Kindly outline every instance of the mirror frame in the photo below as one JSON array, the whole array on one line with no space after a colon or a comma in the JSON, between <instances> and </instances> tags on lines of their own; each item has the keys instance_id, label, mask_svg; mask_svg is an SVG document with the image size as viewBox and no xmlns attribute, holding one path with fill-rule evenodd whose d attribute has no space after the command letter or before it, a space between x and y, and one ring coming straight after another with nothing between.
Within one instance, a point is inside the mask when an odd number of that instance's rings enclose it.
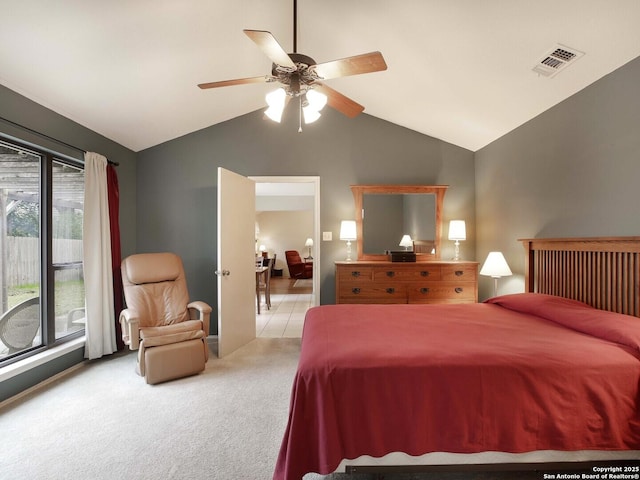
<instances>
[{"instance_id":1,"label":"mirror frame","mask_svg":"<svg viewBox=\"0 0 640 480\"><path fill-rule=\"evenodd\" d=\"M357 232L357 259L367 261L385 261L389 260L388 256L383 254L367 254L363 252L363 194L435 194L435 225L436 229L434 242L436 254L417 254L417 261L439 260L441 251L442 215L444 198L448 185L350 185L354 198L356 216L355 217Z\"/></svg>"}]
</instances>

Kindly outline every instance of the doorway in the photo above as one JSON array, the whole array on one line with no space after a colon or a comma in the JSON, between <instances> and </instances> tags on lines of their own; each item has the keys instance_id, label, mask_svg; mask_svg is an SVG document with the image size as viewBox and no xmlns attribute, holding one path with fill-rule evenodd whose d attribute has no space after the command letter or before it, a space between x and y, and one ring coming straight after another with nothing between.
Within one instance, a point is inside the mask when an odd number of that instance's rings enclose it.
<instances>
[{"instance_id":1,"label":"doorway","mask_svg":"<svg viewBox=\"0 0 640 480\"><path fill-rule=\"evenodd\" d=\"M320 220L319 176L253 176L249 178L256 183L256 254L263 252L271 258L275 257L271 309L267 310L262 298L261 313L256 315L256 328L258 336L300 336L304 314L308 308L319 304L320 294L320 253L319 244ZM297 250L306 261L313 263L313 277L308 280L290 280L285 255L285 250Z\"/></svg>"}]
</instances>

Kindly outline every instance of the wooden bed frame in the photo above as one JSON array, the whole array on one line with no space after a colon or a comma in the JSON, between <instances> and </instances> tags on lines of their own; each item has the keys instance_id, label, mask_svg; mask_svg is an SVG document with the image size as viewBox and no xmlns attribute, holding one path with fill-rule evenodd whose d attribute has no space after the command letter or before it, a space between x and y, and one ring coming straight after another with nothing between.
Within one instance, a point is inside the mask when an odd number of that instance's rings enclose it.
<instances>
[{"instance_id":1,"label":"wooden bed frame","mask_svg":"<svg viewBox=\"0 0 640 480\"><path fill-rule=\"evenodd\" d=\"M594 237L588 238L520 239L526 251L525 276L525 291L549 294L581 301L599 309L640 317L640 237Z\"/></svg>"},{"instance_id":2,"label":"wooden bed frame","mask_svg":"<svg viewBox=\"0 0 640 480\"><path fill-rule=\"evenodd\" d=\"M549 294L581 301L596 308L640 317L640 237L589 237L583 238L521 239L526 252L525 267L525 291ZM457 472L523 471L539 470L560 471L574 471L588 469L595 465L628 466L630 461L611 460L563 461L510 463L417 465L345 465L345 473L364 473Z\"/></svg>"}]
</instances>

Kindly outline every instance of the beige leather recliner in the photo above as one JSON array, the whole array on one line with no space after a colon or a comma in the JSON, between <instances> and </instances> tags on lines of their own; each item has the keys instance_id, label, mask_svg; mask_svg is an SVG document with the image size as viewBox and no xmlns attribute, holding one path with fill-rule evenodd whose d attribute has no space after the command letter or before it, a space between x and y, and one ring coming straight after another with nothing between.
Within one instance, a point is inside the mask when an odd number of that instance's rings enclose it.
<instances>
[{"instance_id":1,"label":"beige leather recliner","mask_svg":"<svg viewBox=\"0 0 640 480\"><path fill-rule=\"evenodd\" d=\"M174 253L147 253L131 255L122 261L122 277L126 304L127 308L120 313L123 341L132 350L138 350L137 373L145 378L148 384L154 384L198 373L204 370L209 353L207 341L211 309L209 305L202 301L189 302L189 298L182 260Z\"/></svg>"}]
</instances>

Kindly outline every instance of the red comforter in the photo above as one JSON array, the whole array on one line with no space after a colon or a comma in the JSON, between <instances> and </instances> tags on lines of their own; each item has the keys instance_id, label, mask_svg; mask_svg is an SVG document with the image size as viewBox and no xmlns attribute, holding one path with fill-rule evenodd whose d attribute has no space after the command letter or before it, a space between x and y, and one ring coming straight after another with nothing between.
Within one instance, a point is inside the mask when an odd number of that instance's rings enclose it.
<instances>
[{"instance_id":1,"label":"red comforter","mask_svg":"<svg viewBox=\"0 0 640 480\"><path fill-rule=\"evenodd\" d=\"M414 456L436 451L466 453L497 451L517 453L538 450L640 450L640 319L596 310L578 302L537 294L515 294L490 299L491 303L459 305L328 305L311 309L306 316L300 360L292 391L289 420L274 473L274 480L299 480L308 472L326 474L334 471L343 458L352 459L364 454L379 457L397 450Z\"/></svg>"}]
</instances>

